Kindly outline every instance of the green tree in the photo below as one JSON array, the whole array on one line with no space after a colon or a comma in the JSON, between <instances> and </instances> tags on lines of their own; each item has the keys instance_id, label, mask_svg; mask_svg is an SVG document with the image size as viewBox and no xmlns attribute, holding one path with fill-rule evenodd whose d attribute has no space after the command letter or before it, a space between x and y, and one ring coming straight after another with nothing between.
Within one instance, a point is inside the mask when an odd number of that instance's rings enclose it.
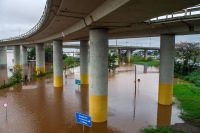
<instances>
[{"instance_id":1,"label":"green tree","mask_svg":"<svg viewBox=\"0 0 200 133\"><path fill-rule=\"evenodd\" d=\"M200 43L194 43L186 42L183 42L176 44L176 60L180 60L179 62L175 62L177 66L175 68L177 67L179 70L177 71L181 71L184 74L189 74L187 73L191 71L195 68L192 67L194 67L196 62L197 62L197 59L200 55Z\"/></svg>"},{"instance_id":2,"label":"green tree","mask_svg":"<svg viewBox=\"0 0 200 133\"><path fill-rule=\"evenodd\" d=\"M46 47L45 50L45 61L48 62L53 62L53 48L51 47Z\"/></svg>"},{"instance_id":3,"label":"green tree","mask_svg":"<svg viewBox=\"0 0 200 133\"><path fill-rule=\"evenodd\" d=\"M28 60L35 60L36 58L35 48L33 47L29 48L27 48Z\"/></svg>"},{"instance_id":4,"label":"green tree","mask_svg":"<svg viewBox=\"0 0 200 133\"><path fill-rule=\"evenodd\" d=\"M115 69L119 66L117 65L116 65L118 60L118 56L117 55L113 53L109 53L108 56L108 66L109 72L110 70L115 71Z\"/></svg>"},{"instance_id":5,"label":"green tree","mask_svg":"<svg viewBox=\"0 0 200 133\"><path fill-rule=\"evenodd\" d=\"M76 58L69 56L64 56L64 64L63 62L65 70L66 68L70 68L76 66L80 65L79 64L79 63L76 59Z\"/></svg>"}]
</instances>

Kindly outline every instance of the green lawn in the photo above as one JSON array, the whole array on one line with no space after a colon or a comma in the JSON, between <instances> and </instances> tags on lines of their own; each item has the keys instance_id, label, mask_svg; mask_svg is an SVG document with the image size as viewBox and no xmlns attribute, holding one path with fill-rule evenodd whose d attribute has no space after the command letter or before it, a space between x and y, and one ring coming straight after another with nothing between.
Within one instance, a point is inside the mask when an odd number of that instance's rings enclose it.
<instances>
[{"instance_id":1,"label":"green lawn","mask_svg":"<svg viewBox=\"0 0 200 133\"><path fill-rule=\"evenodd\" d=\"M181 116L180 117L187 121L188 121L200 126L200 87L198 87L192 84L178 84L174 86L174 95L180 103L180 107L182 110Z\"/></svg>"},{"instance_id":2,"label":"green lawn","mask_svg":"<svg viewBox=\"0 0 200 133\"><path fill-rule=\"evenodd\" d=\"M150 128L145 128L140 131L143 133L185 133L183 132L179 132L174 130L170 128L166 128L162 127L163 128L158 128L148 127Z\"/></svg>"},{"instance_id":3,"label":"green lawn","mask_svg":"<svg viewBox=\"0 0 200 133\"><path fill-rule=\"evenodd\" d=\"M200 69L198 69L192 72L186 76L184 76L184 79L191 82L195 84L195 85L200 87Z\"/></svg>"},{"instance_id":4,"label":"green lawn","mask_svg":"<svg viewBox=\"0 0 200 133\"><path fill-rule=\"evenodd\" d=\"M131 62L134 64L141 64L142 65L147 64L149 66L153 66L158 67L160 65L160 61L158 60L153 60L149 58L148 60L144 60L142 57L136 56L132 56L131 58Z\"/></svg>"}]
</instances>

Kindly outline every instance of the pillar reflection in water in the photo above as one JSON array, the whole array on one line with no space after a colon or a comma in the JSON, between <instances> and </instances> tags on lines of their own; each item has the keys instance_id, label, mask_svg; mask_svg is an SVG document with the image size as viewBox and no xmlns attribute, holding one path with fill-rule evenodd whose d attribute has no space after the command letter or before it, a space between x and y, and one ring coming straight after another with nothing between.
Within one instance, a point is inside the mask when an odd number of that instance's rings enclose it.
<instances>
[{"instance_id":1,"label":"pillar reflection in water","mask_svg":"<svg viewBox=\"0 0 200 133\"><path fill-rule=\"evenodd\" d=\"M89 94L88 89L88 84L82 84L80 87L80 105L83 112L84 113L88 114L89 107L88 102L88 92Z\"/></svg>"},{"instance_id":2,"label":"pillar reflection in water","mask_svg":"<svg viewBox=\"0 0 200 133\"><path fill-rule=\"evenodd\" d=\"M89 133L104 133L108 132L107 126L107 122L104 122L100 123L93 123L92 127L90 128L89 129Z\"/></svg>"},{"instance_id":3,"label":"pillar reflection in water","mask_svg":"<svg viewBox=\"0 0 200 133\"><path fill-rule=\"evenodd\" d=\"M163 127L170 126L171 122L171 117L172 109L172 105L164 105L158 104L157 113L157 127Z\"/></svg>"},{"instance_id":4,"label":"pillar reflection in water","mask_svg":"<svg viewBox=\"0 0 200 133\"><path fill-rule=\"evenodd\" d=\"M143 73L147 73L147 71L148 65L146 64L144 64L144 68Z\"/></svg>"},{"instance_id":5,"label":"pillar reflection in water","mask_svg":"<svg viewBox=\"0 0 200 133\"><path fill-rule=\"evenodd\" d=\"M6 66L0 66L0 84L4 84L2 83L7 82L8 78L7 68L7 64Z\"/></svg>"}]
</instances>

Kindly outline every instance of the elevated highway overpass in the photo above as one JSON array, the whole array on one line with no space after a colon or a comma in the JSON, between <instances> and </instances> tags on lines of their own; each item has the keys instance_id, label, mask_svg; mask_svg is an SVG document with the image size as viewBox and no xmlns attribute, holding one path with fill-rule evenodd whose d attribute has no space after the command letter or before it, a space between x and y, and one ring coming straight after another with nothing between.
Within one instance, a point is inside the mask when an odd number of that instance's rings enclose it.
<instances>
[{"instance_id":1,"label":"elevated highway overpass","mask_svg":"<svg viewBox=\"0 0 200 133\"><path fill-rule=\"evenodd\" d=\"M158 36L161 34L195 34L200 33L200 24L199 15L186 14L187 17L184 16L184 19L177 19L178 17L171 18L177 20L169 23L168 20L164 20L161 24L157 21L148 21L153 18L164 15L169 14L168 16L173 13L199 4L199 0L192 0L188 1L176 0L177 1L169 0L163 0L155 2L154 0L143 1L131 0L84 0L86 1L78 0L47 0L46 6L43 14L40 20L36 26L26 33L18 36L6 39L0 41L0 45L9 45L41 43L51 41L55 39L61 39L65 41L79 40L88 39L89 34L89 29L94 28L107 28L110 30L108 32L109 38L139 37L152 36ZM188 12L190 11L188 8Z\"/></svg>"},{"instance_id":2,"label":"elevated highway overpass","mask_svg":"<svg viewBox=\"0 0 200 133\"><path fill-rule=\"evenodd\" d=\"M132 45L128 46L120 45L109 45L109 49L115 49L130 50L134 50L138 49L147 50L158 50L161 48L157 47L151 47L137 46ZM63 48L71 48L80 49L80 44L72 44L68 45L70 44L64 45L63 43Z\"/></svg>"},{"instance_id":3,"label":"elevated highway overpass","mask_svg":"<svg viewBox=\"0 0 200 133\"><path fill-rule=\"evenodd\" d=\"M172 105L173 87L173 78L175 49L175 35L192 34L199 34L200 31L199 0L149 0L48 0L43 14L39 22L28 32L19 36L6 39L0 40L0 44L3 48L0 57L5 57L5 46L14 46L14 67L19 67L26 62L27 51L24 45L36 45L36 70L38 74L45 72L44 43L53 42L53 66L54 88L63 88L63 69L62 54L63 42L80 41L80 75L81 85L89 86L89 114L92 118L92 122L102 122L107 121L108 111L108 39L113 38L160 36L160 65L159 86L158 103L164 105ZM197 15L193 13L197 11ZM167 15L164 18L163 15ZM0 61L4 63L6 61Z\"/></svg>"}]
</instances>

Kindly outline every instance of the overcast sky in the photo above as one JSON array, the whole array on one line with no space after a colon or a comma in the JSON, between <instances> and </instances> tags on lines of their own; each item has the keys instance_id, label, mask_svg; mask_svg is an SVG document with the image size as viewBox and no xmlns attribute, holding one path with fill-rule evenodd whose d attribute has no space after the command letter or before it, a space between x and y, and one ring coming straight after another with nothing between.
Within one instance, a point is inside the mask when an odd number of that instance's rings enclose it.
<instances>
[{"instance_id":1,"label":"overcast sky","mask_svg":"<svg viewBox=\"0 0 200 133\"><path fill-rule=\"evenodd\" d=\"M45 6L46 0L0 0L0 39L2 39L18 35L24 33L33 27L39 20L41 16Z\"/></svg>"},{"instance_id":2,"label":"overcast sky","mask_svg":"<svg viewBox=\"0 0 200 133\"><path fill-rule=\"evenodd\" d=\"M16 36L20 34L24 33L33 27L39 20L41 16L45 6L46 0L0 0L0 39L4 39L10 37ZM151 38L146 38L126 39L118 39L117 42L118 45L122 44L123 45L128 45L135 44L141 46L159 46L160 41L159 37L149 37ZM193 42L200 42L200 35L190 35L188 36L176 36L176 42L186 41ZM116 44L116 40L110 40L109 43L112 44Z\"/></svg>"}]
</instances>

